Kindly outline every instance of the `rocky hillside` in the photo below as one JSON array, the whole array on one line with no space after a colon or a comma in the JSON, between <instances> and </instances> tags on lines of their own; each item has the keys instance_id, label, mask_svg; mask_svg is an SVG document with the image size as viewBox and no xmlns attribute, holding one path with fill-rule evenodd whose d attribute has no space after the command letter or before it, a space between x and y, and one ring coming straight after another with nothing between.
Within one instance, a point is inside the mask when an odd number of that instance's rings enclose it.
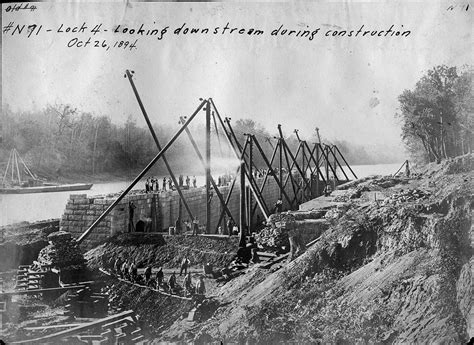
<instances>
[{"instance_id":1,"label":"rocky hillside","mask_svg":"<svg viewBox=\"0 0 474 345\"><path fill-rule=\"evenodd\" d=\"M192 266L197 266L201 267L205 263L210 262L216 267L223 267L231 261L238 247L238 241L237 237L224 238L197 236L164 236L160 234L151 233L147 234L140 233L136 234L131 233L129 234L122 234L109 238L106 242L87 252L85 256L88 261L88 266L92 269L113 267L112 266L116 258L120 258L123 260L133 260L140 267L152 266L157 268L161 266L168 268L178 268L183 257L186 256L190 261Z\"/></svg>"},{"instance_id":2,"label":"rocky hillside","mask_svg":"<svg viewBox=\"0 0 474 345\"><path fill-rule=\"evenodd\" d=\"M30 264L37 258L39 251L48 244L48 235L59 230L59 219L50 220L32 223L25 222L1 227L0 231L3 235L0 241L0 271L16 268L20 265Z\"/></svg>"},{"instance_id":3,"label":"rocky hillside","mask_svg":"<svg viewBox=\"0 0 474 345\"><path fill-rule=\"evenodd\" d=\"M215 297L221 305L211 318L204 322L184 325L185 321L179 319L165 332L162 340L241 341L264 344L294 341L300 343L436 343L459 344L466 343L474 334L469 325L472 316L474 288L472 280L471 213L473 203L473 181L474 155L468 155L437 165L428 166L419 174L410 178L376 177L352 183L343 191L337 192L338 204L329 212L331 225L318 242L294 260L270 271L255 267L245 274L224 285Z\"/></svg>"}]
</instances>

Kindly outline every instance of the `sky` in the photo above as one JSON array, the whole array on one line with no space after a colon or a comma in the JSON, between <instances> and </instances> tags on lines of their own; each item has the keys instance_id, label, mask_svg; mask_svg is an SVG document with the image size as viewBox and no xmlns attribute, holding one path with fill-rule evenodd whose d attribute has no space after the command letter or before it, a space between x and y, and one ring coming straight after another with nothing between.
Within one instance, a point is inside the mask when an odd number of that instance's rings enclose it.
<instances>
[{"instance_id":1,"label":"sky","mask_svg":"<svg viewBox=\"0 0 474 345\"><path fill-rule=\"evenodd\" d=\"M15 110L39 110L50 104L70 104L80 110L108 116L116 123L124 122L130 115L141 125L145 124L128 80L124 78L125 69L133 70L136 85L152 123L178 126L178 116L191 114L199 104L199 98L213 98L221 114L235 119L252 118L274 133L279 122L287 135L297 128L304 139L310 139L317 126L325 139L338 139L369 146L385 145L396 151L402 151L399 122L394 117L398 110L397 96L405 89L411 89L427 70L439 64L459 66L472 63L472 10L464 11L460 5L450 10L445 2L398 2L381 3L344 2L310 3L128 3L36 3L37 10L6 11L6 4L2 5L2 23L44 25L38 35L2 33L2 105L8 104ZM357 30L364 24L364 30L388 30L393 23L395 29L410 30L409 37L325 37L327 30ZM189 27L222 29L228 22L230 27L263 29L264 35L214 34L175 35L173 31L184 23ZM88 37L111 45L122 40L137 41L135 49L88 47L66 47L71 40L86 41ZM146 36L112 33L117 26L138 29L142 23L146 29L167 29L161 40L156 36ZM319 30L313 39L285 35L272 36L271 32L281 26L288 30ZM80 26L85 22L88 28L85 33L57 32L59 27ZM97 24L107 30L93 35L89 30Z\"/></svg>"}]
</instances>

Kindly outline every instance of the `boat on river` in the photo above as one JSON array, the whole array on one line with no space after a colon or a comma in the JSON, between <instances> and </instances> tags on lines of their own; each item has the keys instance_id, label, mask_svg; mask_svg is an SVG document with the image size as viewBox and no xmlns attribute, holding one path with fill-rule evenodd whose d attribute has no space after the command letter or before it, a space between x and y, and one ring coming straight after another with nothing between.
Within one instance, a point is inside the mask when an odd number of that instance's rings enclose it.
<instances>
[{"instance_id":1,"label":"boat on river","mask_svg":"<svg viewBox=\"0 0 474 345\"><path fill-rule=\"evenodd\" d=\"M50 183L43 181L30 170L22 158L21 158L16 149L12 149L7 164L0 189L0 194L17 194L40 193L53 192L70 191L89 190L94 185L89 183L58 184L54 183Z\"/></svg>"},{"instance_id":2,"label":"boat on river","mask_svg":"<svg viewBox=\"0 0 474 345\"><path fill-rule=\"evenodd\" d=\"M0 188L0 194L17 194L40 193L51 192L70 191L89 190L94 184L77 183L75 184L45 184L41 186L25 187L20 186L7 188Z\"/></svg>"}]
</instances>

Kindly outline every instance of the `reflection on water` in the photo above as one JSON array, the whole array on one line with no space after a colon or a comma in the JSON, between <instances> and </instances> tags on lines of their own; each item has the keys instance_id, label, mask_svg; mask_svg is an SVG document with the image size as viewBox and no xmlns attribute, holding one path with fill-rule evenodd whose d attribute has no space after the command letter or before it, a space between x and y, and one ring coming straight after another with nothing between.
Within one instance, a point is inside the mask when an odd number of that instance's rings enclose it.
<instances>
[{"instance_id":1,"label":"reflection on water","mask_svg":"<svg viewBox=\"0 0 474 345\"><path fill-rule=\"evenodd\" d=\"M89 195L96 195L119 192L125 189L129 185L131 181L121 181L123 182L100 183L94 184L91 190L85 191L26 194L0 194L0 225L10 224L25 221L35 221L61 217L70 194L78 194L85 193ZM394 173L401 166L401 162L396 164L364 165L352 166L352 168L359 178L376 174L385 175ZM204 185L204 176L196 176L198 186ZM144 181L138 183L134 189L144 189ZM346 172L350 179L352 176L346 168ZM160 178L160 187L162 178Z\"/></svg>"}]
</instances>

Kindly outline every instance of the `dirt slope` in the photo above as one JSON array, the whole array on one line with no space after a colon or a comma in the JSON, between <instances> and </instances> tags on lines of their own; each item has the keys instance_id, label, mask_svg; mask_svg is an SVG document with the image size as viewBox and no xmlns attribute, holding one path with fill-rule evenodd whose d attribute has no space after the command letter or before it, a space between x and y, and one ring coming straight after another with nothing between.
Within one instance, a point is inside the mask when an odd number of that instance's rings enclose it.
<instances>
[{"instance_id":1,"label":"dirt slope","mask_svg":"<svg viewBox=\"0 0 474 345\"><path fill-rule=\"evenodd\" d=\"M470 237L474 158L471 154L436 166L427 166L422 175L400 182L377 178L365 181L361 196L349 202L347 207L338 213L329 230L322 235L322 239L294 261L273 272L256 268L222 287L217 297L221 305L212 318L200 324L193 325L192 332L180 332L180 320L165 333L164 340L186 340L243 341L266 344L291 341L302 343L429 343L438 342L452 344L466 343L470 337L468 333L469 313L473 306L472 296L474 292L469 261L473 251ZM372 201L367 197L374 190L383 191L384 201ZM362 187L356 184L346 192L354 196L354 188Z\"/></svg>"},{"instance_id":2,"label":"dirt slope","mask_svg":"<svg viewBox=\"0 0 474 345\"><path fill-rule=\"evenodd\" d=\"M133 260L140 267L145 267L149 265L153 267L178 268L183 257L186 255L191 262L191 266L201 267L204 263L208 262L212 263L215 267L222 267L232 260L238 247L238 239L235 237L227 238L229 237L222 238L198 236L166 236L151 233L149 234L124 234L113 237L85 254L89 267L93 269L111 267L116 258L120 258L123 260Z\"/></svg>"}]
</instances>

